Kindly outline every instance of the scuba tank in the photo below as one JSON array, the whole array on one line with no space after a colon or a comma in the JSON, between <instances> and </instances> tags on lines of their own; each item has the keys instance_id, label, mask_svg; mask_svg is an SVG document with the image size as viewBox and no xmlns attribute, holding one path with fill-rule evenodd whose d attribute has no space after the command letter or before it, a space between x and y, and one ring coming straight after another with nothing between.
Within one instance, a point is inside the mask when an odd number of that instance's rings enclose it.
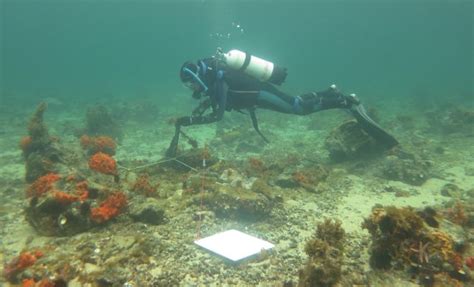
<instances>
[{"instance_id":1,"label":"scuba tank","mask_svg":"<svg viewBox=\"0 0 474 287\"><path fill-rule=\"evenodd\" d=\"M242 51L234 49L224 54L220 48L219 48L217 53L220 60L228 67L234 70L239 70L250 76L263 82L267 82L278 85L282 84L286 78L287 74L286 68L280 67L271 62Z\"/></svg>"}]
</instances>

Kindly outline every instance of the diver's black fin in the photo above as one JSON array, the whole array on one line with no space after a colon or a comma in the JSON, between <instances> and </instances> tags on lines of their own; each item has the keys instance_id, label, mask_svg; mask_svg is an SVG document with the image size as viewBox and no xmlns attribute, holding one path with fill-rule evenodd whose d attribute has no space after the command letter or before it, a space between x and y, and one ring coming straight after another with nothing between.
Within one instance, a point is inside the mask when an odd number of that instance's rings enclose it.
<instances>
[{"instance_id":1,"label":"diver's black fin","mask_svg":"<svg viewBox=\"0 0 474 287\"><path fill-rule=\"evenodd\" d=\"M167 158L171 158L176 157L178 145L179 137L181 130L179 125L176 125L175 128L175 134L167 150L165 155Z\"/></svg>"},{"instance_id":2,"label":"diver's black fin","mask_svg":"<svg viewBox=\"0 0 474 287\"><path fill-rule=\"evenodd\" d=\"M269 143L269 140L263 135L259 129L258 124L257 118L254 109L248 109L252 122L253 126L256 131L262 138L265 142L265 143Z\"/></svg>"},{"instance_id":3,"label":"diver's black fin","mask_svg":"<svg viewBox=\"0 0 474 287\"><path fill-rule=\"evenodd\" d=\"M352 106L350 110L352 114L365 131L371 136L388 149L392 148L400 143L391 135L383 129L374 121L368 116L364 107L360 103Z\"/></svg>"}]
</instances>

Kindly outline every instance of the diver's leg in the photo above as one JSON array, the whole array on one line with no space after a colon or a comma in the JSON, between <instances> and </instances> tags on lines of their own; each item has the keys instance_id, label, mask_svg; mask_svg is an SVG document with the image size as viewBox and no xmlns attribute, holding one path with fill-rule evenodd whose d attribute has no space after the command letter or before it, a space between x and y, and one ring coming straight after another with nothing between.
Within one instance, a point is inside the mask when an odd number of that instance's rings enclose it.
<instances>
[{"instance_id":1,"label":"diver's leg","mask_svg":"<svg viewBox=\"0 0 474 287\"><path fill-rule=\"evenodd\" d=\"M259 108L262 108L289 114L305 115L326 109L337 108L343 108L347 109L350 108L355 98L351 97L347 97L337 90L335 85L324 91L308 93L300 96L291 96L276 89L270 90L263 90L259 92L256 99L256 103Z\"/></svg>"},{"instance_id":2,"label":"diver's leg","mask_svg":"<svg viewBox=\"0 0 474 287\"><path fill-rule=\"evenodd\" d=\"M358 99L354 94L347 96L343 95L336 87L334 84L328 89L321 92L316 92L308 93L298 97L301 114L307 114L317 112L323 110L332 109L336 108L349 110L365 131L379 142L389 148L396 146L398 142L395 138L384 130L373 120L368 116L365 109Z\"/></svg>"},{"instance_id":3,"label":"diver's leg","mask_svg":"<svg viewBox=\"0 0 474 287\"><path fill-rule=\"evenodd\" d=\"M264 90L263 90L258 93L256 100L257 107L270 110L277 111L283 113L292 114L296 113L293 105L295 97L289 96L287 95L283 96Z\"/></svg>"},{"instance_id":4,"label":"diver's leg","mask_svg":"<svg viewBox=\"0 0 474 287\"><path fill-rule=\"evenodd\" d=\"M360 104L356 97L352 96L345 96L337 89L335 85L333 85L326 90L318 92L311 92L297 97L297 105L301 114L308 114L324 110L337 108L342 109L349 109L355 104Z\"/></svg>"},{"instance_id":5,"label":"diver's leg","mask_svg":"<svg viewBox=\"0 0 474 287\"><path fill-rule=\"evenodd\" d=\"M256 99L256 103L259 108L268 109L284 113L291 114L305 115L324 110L337 108L349 110L367 133L388 148L391 148L399 143L395 138L385 131L374 121L367 115L365 109L355 95L345 96L333 84L329 89L319 92L312 92L296 97L290 96L275 89L271 91L267 91L263 90L259 92Z\"/></svg>"}]
</instances>

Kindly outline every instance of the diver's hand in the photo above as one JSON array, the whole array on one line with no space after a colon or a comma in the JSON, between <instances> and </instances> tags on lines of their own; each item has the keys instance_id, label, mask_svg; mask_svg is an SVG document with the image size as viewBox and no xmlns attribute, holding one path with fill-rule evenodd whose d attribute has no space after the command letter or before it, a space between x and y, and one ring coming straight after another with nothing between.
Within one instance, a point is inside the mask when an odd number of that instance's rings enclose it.
<instances>
[{"instance_id":1,"label":"diver's hand","mask_svg":"<svg viewBox=\"0 0 474 287\"><path fill-rule=\"evenodd\" d=\"M185 117L181 117L176 120L175 125L176 126L188 126L192 125L192 117L188 116L183 116Z\"/></svg>"}]
</instances>

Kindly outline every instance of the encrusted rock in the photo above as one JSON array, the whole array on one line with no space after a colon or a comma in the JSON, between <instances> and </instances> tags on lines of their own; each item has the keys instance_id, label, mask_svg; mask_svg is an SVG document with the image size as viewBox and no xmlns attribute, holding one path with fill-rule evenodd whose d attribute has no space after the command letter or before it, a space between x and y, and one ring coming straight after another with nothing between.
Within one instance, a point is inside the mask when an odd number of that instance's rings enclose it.
<instances>
[{"instance_id":1,"label":"encrusted rock","mask_svg":"<svg viewBox=\"0 0 474 287\"><path fill-rule=\"evenodd\" d=\"M65 206L57 201L58 200L51 196L40 198L34 198L30 200L30 205L25 210L26 218L39 234L50 236L62 236L71 235L85 231L91 227L91 223L89 219L88 213L90 209L88 203L75 202L68 206Z\"/></svg>"},{"instance_id":2,"label":"encrusted rock","mask_svg":"<svg viewBox=\"0 0 474 287\"><path fill-rule=\"evenodd\" d=\"M237 171L233 169L230 168L223 171L219 178L220 181L226 183L230 184L233 187L242 187L246 189L250 189L256 178L249 178L245 177L242 175Z\"/></svg>"},{"instance_id":3,"label":"encrusted rock","mask_svg":"<svg viewBox=\"0 0 474 287\"><path fill-rule=\"evenodd\" d=\"M136 221L148 224L157 225L164 223L165 219L165 214L163 210L159 206L159 201L153 198L149 198L143 202L137 202L129 207L129 214L132 219Z\"/></svg>"},{"instance_id":4,"label":"encrusted rock","mask_svg":"<svg viewBox=\"0 0 474 287\"><path fill-rule=\"evenodd\" d=\"M235 188L228 186L221 186L218 190L204 195L204 204L210 208L218 217L231 218L246 220L258 220L269 216L274 204L267 196L240 188Z\"/></svg>"},{"instance_id":5,"label":"encrusted rock","mask_svg":"<svg viewBox=\"0 0 474 287\"><path fill-rule=\"evenodd\" d=\"M279 175L277 179L275 180L275 184L283 188L295 188L302 187L307 190L311 192L319 192L324 190L327 188L319 188L320 183L324 183L330 173L328 169L321 165L317 165L310 168L306 168L294 170L290 172L286 172Z\"/></svg>"},{"instance_id":6,"label":"encrusted rock","mask_svg":"<svg viewBox=\"0 0 474 287\"><path fill-rule=\"evenodd\" d=\"M354 120L350 120L343 123L331 132L325 141L325 147L328 149L330 157L334 160L339 161L343 161L368 155L377 150L377 145L374 139L371 137L363 130L361 125Z\"/></svg>"},{"instance_id":7,"label":"encrusted rock","mask_svg":"<svg viewBox=\"0 0 474 287\"><path fill-rule=\"evenodd\" d=\"M400 152L396 155L390 155L386 157L382 163L381 170L381 175L386 179L399 181L410 184L419 186L423 184L430 176L430 169L431 165L429 161L421 159L418 157L412 154Z\"/></svg>"}]
</instances>

